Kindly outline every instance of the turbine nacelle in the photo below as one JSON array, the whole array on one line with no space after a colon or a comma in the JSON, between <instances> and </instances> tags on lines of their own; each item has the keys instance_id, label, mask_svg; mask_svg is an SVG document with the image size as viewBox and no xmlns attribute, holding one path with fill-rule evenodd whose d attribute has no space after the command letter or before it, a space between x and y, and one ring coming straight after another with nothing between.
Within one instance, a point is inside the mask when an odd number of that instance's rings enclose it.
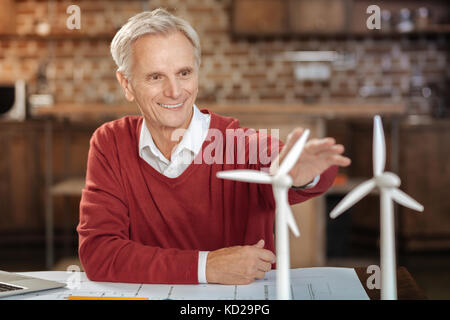
<instances>
[{"instance_id":1,"label":"turbine nacelle","mask_svg":"<svg viewBox=\"0 0 450 320\"><path fill-rule=\"evenodd\" d=\"M292 178L287 174L277 174L272 178L273 184L273 185L279 187L290 188L292 185Z\"/></svg>"},{"instance_id":2,"label":"turbine nacelle","mask_svg":"<svg viewBox=\"0 0 450 320\"><path fill-rule=\"evenodd\" d=\"M376 185L380 188L396 188L400 186L401 182L400 178L395 174L391 172L385 172L373 178L375 181Z\"/></svg>"}]
</instances>

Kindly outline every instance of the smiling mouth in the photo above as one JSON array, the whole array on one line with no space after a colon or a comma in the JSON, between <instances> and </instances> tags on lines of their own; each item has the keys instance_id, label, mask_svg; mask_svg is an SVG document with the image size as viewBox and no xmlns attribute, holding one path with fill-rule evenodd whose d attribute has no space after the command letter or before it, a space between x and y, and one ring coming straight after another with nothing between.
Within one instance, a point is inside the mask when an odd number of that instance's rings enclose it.
<instances>
[{"instance_id":1,"label":"smiling mouth","mask_svg":"<svg viewBox=\"0 0 450 320\"><path fill-rule=\"evenodd\" d=\"M172 105L170 104L165 104L159 103L157 104L165 108L169 109L173 109L178 108L182 106L184 102L182 103Z\"/></svg>"}]
</instances>

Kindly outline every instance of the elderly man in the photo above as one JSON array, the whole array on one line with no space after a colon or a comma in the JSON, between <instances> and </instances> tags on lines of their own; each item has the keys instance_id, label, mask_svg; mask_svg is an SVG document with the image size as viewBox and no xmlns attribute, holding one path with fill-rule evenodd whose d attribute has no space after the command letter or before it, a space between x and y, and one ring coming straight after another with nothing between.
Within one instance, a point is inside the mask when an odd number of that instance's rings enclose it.
<instances>
[{"instance_id":1,"label":"elderly man","mask_svg":"<svg viewBox=\"0 0 450 320\"><path fill-rule=\"evenodd\" d=\"M127 99L136 103L143 116L130 116L104 124L93 134L90 144L86 182L80 205L79 240L79 256L87 276L92 280L143 283L201 283L246 284L261 278L272 268L275 261L273 232L275 204L270 186L217 179L216 173L225 170L248 168L258 170L267 169L270 164L252 163L247 153L239 163L237 152L250 153L253 141L268 140L266 151L281 160L304 131L299 128L291 133L285 146L280 143L273 151L274 140L254 130L245 136L245 143L238 147L229 147L229 139L217 144L217 134L241 129L237 120L216 114L205 109L199 110L195 104L198 88L198 78L200 62L200 46L197 34L187 22L161 9L135 15L118 32L111 43L111 53L118 66L116 75ZM347 166L351 161L342 155L344 149L331 138L309 140L300 158L290 173L294 186L289 192L289 204L298 203L320 194L332 185L338 166ZM231 156L232 161L216 161L225 154ZM213 154L214 162L204 158ZM211 131L216 133L213 140Z\"/></svg>"}]
</instances>

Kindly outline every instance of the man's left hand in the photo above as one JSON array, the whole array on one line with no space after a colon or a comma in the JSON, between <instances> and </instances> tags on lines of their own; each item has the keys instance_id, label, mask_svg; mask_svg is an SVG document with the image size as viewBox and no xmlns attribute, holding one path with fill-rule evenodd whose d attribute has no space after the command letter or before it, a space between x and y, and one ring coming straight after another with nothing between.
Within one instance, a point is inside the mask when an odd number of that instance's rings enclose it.
<instances>
[{"instance_id":1,"label":"man's left hand","mask_svg":"<svg viewBox=\"0 0 450 320\"><path fill-rule=\"evenodd\" d=\"M336 143L335 138L329 138L317 139L311 139L306 143L300 156L296 163L289 173L293 181L293 186L303 186L309 184L314 178L322 173L330 167L334 165L345 167L351 164L351 160L341 154L344 152L344 146ZM285 145L278 156L273 162L270 168L270 172L273 174L279 163L282 163L285 157L299 138L300 138L304 131L302 128L297 128L290 133Z\"/></svg>"}]
</instances>

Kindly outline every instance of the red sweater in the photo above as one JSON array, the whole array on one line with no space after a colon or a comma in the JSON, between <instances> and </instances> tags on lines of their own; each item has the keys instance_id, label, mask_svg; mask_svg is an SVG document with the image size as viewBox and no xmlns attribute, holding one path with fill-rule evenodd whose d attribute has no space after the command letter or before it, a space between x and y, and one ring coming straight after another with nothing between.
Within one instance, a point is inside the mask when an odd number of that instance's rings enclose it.
<instances>
[{"instance_id":1,"label":"red sweater","mask_svg":"<svg viewBox=\"0 0 450 320\"><path fill-rule=\"evenodd\" d=\"M275 204L271 186L219 179L215 176L218 171L247 168L258 170L263 166L249 163L247 155L245 164L207 164L203 161L194 161L178 178L169 178L156 171L139 156L138 143L143 117L129 116L121 119L106 123L97 129L91 138L88 159L86 181L80 204L80 220L77 229L79 236L79 257L89 279L96 281L144 283L198 283L198 251L214 251L220 248L238 245L253 245L260 239L265 239L266 248L275 252L273 234ZM332 167L321 175L319 183L312 189L288 192L290 204L298 203L323 193L331 186L337 171L337 167ZM239 129L238 120L202 110L211 115L210 128L216 128L225 134L225 129ZM211 152L215 140L207 138L203 144L202 151L206 148ZM245 139L246 151L250 140L260 138L257 133ZM222 148L225 155L225 138Z\"/></svg>"}]
</instances>

